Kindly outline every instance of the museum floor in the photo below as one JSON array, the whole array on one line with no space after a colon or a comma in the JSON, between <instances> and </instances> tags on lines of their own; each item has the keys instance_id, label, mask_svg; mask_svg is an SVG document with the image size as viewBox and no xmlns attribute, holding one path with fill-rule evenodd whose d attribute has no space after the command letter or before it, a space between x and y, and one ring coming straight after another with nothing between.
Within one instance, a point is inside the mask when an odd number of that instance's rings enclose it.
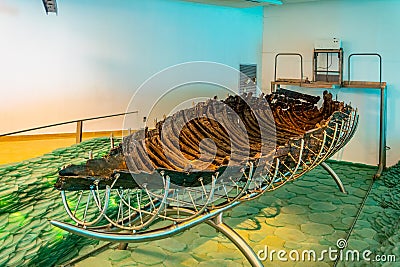
<instances>
[{"instance_id":1,"label":"museum floor","mask_svg":"<svg viewBox=\"0 0 400 267\"><path fill-rule=\"evenodd\" d=\"M46 153L49 153L57 148L70 146L76 143L76 136L74 133L66 134L44 134L16 136L4 136L0 138L0 165L10 163L16 162L40 156ZM83 133L82 140L87 140L100 137L109 136L112 134L116 137L121 137L122 133L121 131L104 131L100 132L87 132Z\"/></svg>"},{"instance_id":2,"label":"museum floor","mask_svg":"<svg viewBox=\"0 0 400 267\"><path fill-rule=\"evenodd\" d=\"M0 266L52 266L67 263L78 256L86 255L95 249L104 246L101 250L73 264L77 266L250 266L239 251L223 236L207 225L199 225L179 235L163 240L137 244L130 244L125 251L115 249L118 244L109 244L72 235L50 225L48 219L68 221L59 193L53 187L59 168L67 163L82 163L86 161L89 150L93 150L94 157L105 155L109 149L109 138L95 138L76 145L57 149L42 156L0 166ZM341 178L349 194L340 193L333 180L322 168L318 167L295 181L273 192L267 193L256 200L241 204L225 215L225 221L245 238L256 252L265 248L285 251L313 249L319 251L330 247L335 248L338 239L345 238L351 228L360 206L372 181L376 168L364 165L330 161L329 164ZM400 166L396 165L388 170L383 177L374 183L351 233L348 243L348 249L369 250L373 251L373 255L396 255L397 263L385 263L384 266L400 266ZM276 259L271 262L267 259L264 263L269 266L333 266L334 262L327 259L323 262L281 262ZM339 262L338 266L381 266L381 263L367 264L363 262Z\"/></svg>"}]
</instances>

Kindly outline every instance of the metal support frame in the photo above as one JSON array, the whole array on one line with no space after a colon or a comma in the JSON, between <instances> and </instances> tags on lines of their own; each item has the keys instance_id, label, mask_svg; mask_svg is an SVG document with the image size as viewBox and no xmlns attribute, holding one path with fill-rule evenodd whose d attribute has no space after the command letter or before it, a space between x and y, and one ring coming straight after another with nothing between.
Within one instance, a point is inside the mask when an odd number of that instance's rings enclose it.
<instances>
[{"instance_id":1,"label":"metal support frame","mask_svg":"<svg viewBox=\"0 0 400 267\"><path fill-rule=\"evenodd\" d=\"M382 79L382 58L380 54L376 53L351 53L348 58L348 86L351 87L351 58L354 56L375 56L379 58L379 87L375 87L380 90L380 127L379 150L379 157L378 170L374 177L376 179L380 177L383 171L386 167L386 148L387 150L386 142L387 120L387 112L386 108L387 96L387 86L383 86Z\"/></svg>"},{"instance_id":2,"label":"metal support frame","mask_svg":"<svg viewBox=\"0 0 400 267\"><path fill-rule=\"evenodd\" d=\"M112 233L96 231L92 230L90 231L77 225L74 225L53 220L50 221L51 224L59 228L80 236L106 241L124 243L138 243L142 242L158 240L170 237L189 229L197 225L212 219L217 216L221 213L239 205L242 202L236 201L227 206L217 210L210 211L206 213L194 220L190 220L180 223L179 224L179 228L176 224L172 224L171 226L159 229L151 230L143 233L131 234L124 234ZM192 214L193 212L189 210L181 209L181 213L187 212L188 214Z\"/></svg>"},{"instance_id":3,"label":"metal support frame","mask_svg":"<svg viewBox=\"0 0 400 267\"><path fill-rule=\"evenodd\" d=\"M213 227L217 230L223 234L231 241L236 245L236 246L242 253L253 267L262 267L263 265L253 250L243 238L236 232L233 229L223 222L223 216L222 218L223 213L221 212L215 217L211 220L206 221L207 224Z\"/></svg>"},{"instance_id":4,"label":"metal support frame","mask_svg":"<svg viewBox=\"0 0 400 267\"><path fill-rule=\"evenodd\" d=\"M339 190L343 193L347 194L347 191L346 191L344 186L341 180L337 174L334 171L326 162L322 162L321 164L320 162L321 167L322 167L329 173L336 183L339 188Z\"/></svg>"},{"instance_id":5,"label":"metal support frame","mask_svg":"<svg viewBox=\"0 0 400 267\"><path fill-rule=\"evenodd\" d=\"M260 184L259 189L253 192L249 189L249 183L254 182L253 175L253 164L249 163L249 168L248 175L243 169L243 173L247 178L247 182L244 186L244 190L238 193L239 198L230 199L232 202L219 206L207 210L208 205L213 196L215 187L215 179L213 178L209 192L204 193L209 196L203 208L199 209L186 208L177 206L166 206L164 210L163 207L167 200L173 202L174 193L171 195L168 176L162 176L166 179L163 199L157 204L155 199L151 202L158 209L151 214L138 206L136 218L126 217L122 216L119 225L118 220L121 218L117 214L117 223L113 222L105 213L112 186L107 188L105 197L101 198L99 194L98 183L96 184L96 188L91 188L89 193L87 204L83 203L85 209L83 218L77 219L75 215L76 209L72 212L67 201L65 191L61 191L63 202L69 215L78 224L75 225L51 220L51 224L69 232L86 237L93 238L100 240L120 243L118 249L126 249L128 244L163 239L184 231L189 229L194 226L202 223L206 223L211 226L224 235L237 247L252 266L257 267L263 266L263 264L249 245L242 237L229 226L223 222L223 212L232 209L242 202L256 198L269 189L276 179L281 180L281 176L277 177L278 169L280 165L279 159L277 159L273 179L268 183L264 185ZM337 147L341 145L347 137L351 136L351 130L343 138L336 122L332 122L335 124L334 133L329 147L324 146L327 138L322 139L320 152L315 160L322 161ZM169 226L148 231L147 226L154 221L155 217L172 220L174 222ZM295 179L295 175L299 168L302 157L304 146L304 140L300 138L298 147L299 151L298 158L293 161L297 163L295 169L291 173L286 181L290 181ZM88 211L89 201L91 194L95 200L98 209L99 215L92 220L87 220L86 215ZM148 220L139 224L136 231L133 226L128 229L122 224L128 221L142 220L142 213L149 215ZM339 178L330 167L321 161L322 166L327 169L338 185L341 191L345 192L344 187ZM95 226L94 224L105 217L111 224L105 228ZM185 220L174 217L170 217L169 214L187 216ZM124 230L119 233L109 229L113 226ZM122 202L124 193L119 191L117 192ZM349 125L353 125L350 129L354 126L354 121L350 120ZM337 131L338 141L334 142ZM100 199L104 199L104 204L100 204ZM323 150L325 151L324 156L320 156ZM326 131L324 131L324 136L327 136ZM78 199L83 199L81 195ZM313 164L314 167L319 164ZM277 188L282 185L278 184ZM333 116L332 120L336 120ZM283 166L287 166L282 162ZM159 212L162 210L166 212ZM242 195L246 192L245 196Z\"/></svg>"},{"instance_id":6,"label":"metal support frame","mask_svg":"<svg viewBox=\"0 0 400 267\"><path fill-rule=\"evenodd\" d=\"M204 222L211 226L226 236L231 241L235 244L235 245L242 253L253 267L262 267L263 265L256 254L243 238L239 234L226 224L223 221L223 212L236 206L241 203L237 201L222 209L208 213L201 218L183 223L178 227L174 226L167 229L157 230L153 231L149 234L137 235L125 235L105 233L91 231L87 231L77 226L52 220L51 224L69 232L86 237L99 239L105 241L120 242L119 249L126 249L129 243L135 243L163 239L184 231L196 225ZM188 213L192 213L189 210Z\"/></svg>"}]
</instances>

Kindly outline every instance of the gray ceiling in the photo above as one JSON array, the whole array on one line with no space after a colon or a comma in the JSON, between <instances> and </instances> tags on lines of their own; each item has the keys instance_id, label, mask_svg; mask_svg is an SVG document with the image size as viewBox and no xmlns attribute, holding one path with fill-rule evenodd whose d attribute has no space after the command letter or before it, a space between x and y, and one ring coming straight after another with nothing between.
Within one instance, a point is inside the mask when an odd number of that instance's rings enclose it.
<instances>
[{"instance_id":1,"label":"gray ceiling","mask_svg":"<svg viewBox=\"0 0 400 267\"><path fill-rule=\"evenodd\" d=\"M248 7L260 6L264 6L279 2L281 2L284 4L290 4L306 2L322 1L320 0L269 0L271 1L265 0L182 0L184 1L208 4L226 6L243 8Z\"/></svg>"}]
</instances>

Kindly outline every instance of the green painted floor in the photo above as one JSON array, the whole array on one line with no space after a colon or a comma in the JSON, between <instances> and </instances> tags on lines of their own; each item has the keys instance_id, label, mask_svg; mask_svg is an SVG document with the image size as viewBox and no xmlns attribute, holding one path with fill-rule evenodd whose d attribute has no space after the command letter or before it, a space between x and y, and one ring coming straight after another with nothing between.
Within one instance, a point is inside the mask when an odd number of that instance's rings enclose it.
<instances>
[{"instance_id":1,"label":"green painted floor","mask_svg":"<svg viewBox=\"0 0 400 267\"><path fill-rule=\"evenodd\" d=\"M340 193L331 177L320 167L303 176L298 180L275 191L267 193L256 200L244 203L224 215L225 222L236 230L250 245L256 252L262 250L267 246L269 250L283 250L288 253L295 250L301 254L304 250L314 249L317 253L325 249L336 249L337 240L346 237L368 188L372 181L376 168L364 165L334 162L328 162L341 178L350 194L347 195ZM52 266L62 264L80 255L84 255L105 243L72 235L51 226L47 219L56 219L62 221L69 221L63 208L59 192L52 188L60 168L68 163L82 163L86 161L89 150L93 150L94 157L105 155L109 149L109 138L91 140L63 149L59 149L41 157L13 164L0 166L0 266ZM75 264L81 266L250 266L238 250L222 235L209 226L204 224L193 228L179 235L163 240L129 245L126 251L116 250L114 244L107 249ZM340 261L337 266L400 266L400 165L389 169L382 178L374 183L370 194L350 236L347 249L371 250L373 255L393 255L397 257L397 262L377 263ZM274 260L266 259L263 263L269 266L333 266L333 262L326 256L324 262L278 261L276 254Z\"/></svg>"}]
</instances>

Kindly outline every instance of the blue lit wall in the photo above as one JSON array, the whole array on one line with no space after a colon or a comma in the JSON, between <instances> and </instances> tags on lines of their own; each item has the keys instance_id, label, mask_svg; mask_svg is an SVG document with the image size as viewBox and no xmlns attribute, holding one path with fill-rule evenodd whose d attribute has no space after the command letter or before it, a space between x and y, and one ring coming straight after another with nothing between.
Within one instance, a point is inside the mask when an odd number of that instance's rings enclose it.
<instances>
[{"instance_id":1,"label":"blue lit wall","mask_svg":"<svg viewBox=\"0 0 400 267\"><path fill-rule=\"evenodd\" d=\"M238 9L197 4L171 0L122 1L102 0L58 0L59 15L46 16L40 0L5 0L0 3L0 33L2 40L0 44L0 83L2 104L0 108L0 133L66 120L121 112L125 111L132 94L140 84L156 72L175 64L196 60L219 62L237 68L240 63L258 63L261 67L262 33L262 8ZM100 121L94 124L86 124L86 130L100 130L117 129L121 127L121 122ZM53 131L74 131L73 126L69 129L59 128Z\"/></svg>"},{"instance_id":2,"label":"blue lit wall","mask_svg":"<svg viewBox=\"0 0 400 267\"><path fill-rule=\"evenodd\" d=\"M400 2L393 0L384 1L374 0L361 1L353 0L343 0L339 1L322 1L265 8L264 17L263 70L263 89L269 91L269 82L273 79L274 57L277 52L300 52L305 59L304 68L306 76L312 79L312 56L314 41L319 39L336 37L342 39L345 56L344 73L344 78L347 79L347 58L350 53L365 52L371 52L380 53L383 58L383 80L388 83L388 138L387 143L392 149L388 151L388 164L392 165L398 162L400 158L400 74L400 54L398 50L400 35L396 32L400 27L399 13L400 9ZM338 94L338 99L350 102L360 110L360 123L356 135L346 148L336 155L336 159L366 163L376 165L378 161L379 131L379 90L363 89L342 89L338 90L331 90L334 95ZM379 64L377 58L352 58L352 80L379 81ZM285 59L280 62L279 77L299 77L299 67L297 59ZM308 93L322 94L321 90L310 89Z\"/></svg>"}]
</instances>

